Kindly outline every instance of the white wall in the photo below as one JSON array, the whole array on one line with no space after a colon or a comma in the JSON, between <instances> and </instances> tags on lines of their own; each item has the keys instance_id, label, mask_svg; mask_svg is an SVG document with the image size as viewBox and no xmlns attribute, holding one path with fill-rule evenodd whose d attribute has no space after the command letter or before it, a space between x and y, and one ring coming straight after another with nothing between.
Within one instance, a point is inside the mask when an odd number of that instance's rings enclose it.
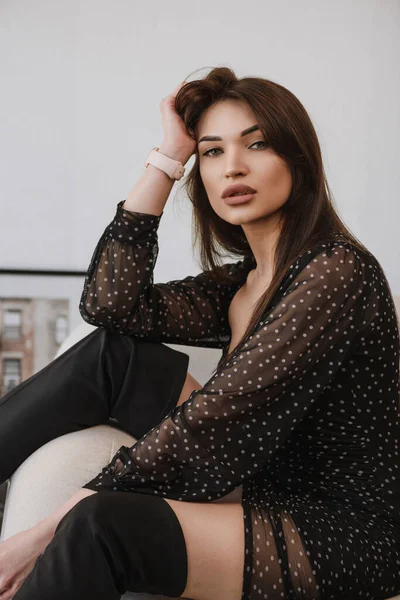
<instances>
[{"instance_id":1,"label":"white wall","mask_svg":"<svg viewBox=\"0 0 400 600\"><path fill-rule=\"evenodd\" d=\"M233 2L226 0L190 4L180 0L150 3L103 0L1 0L0 5L0 100L1 122L0 149L0 267L86 269L99 237L112 218L118 201L126 198L144 168L143 163L151 148L161 142L162 130L158 102L192 71L203 66L227 65L240 76L253 75L272 79L294 91L307 109L319 135L328 179L342 217L358 237L381 261L395 295L400 292L399 194L400 171L398 167L400 131L399 105L400 5L396 0L313 0ZM155 281L165 281L200 272L191 252L191 211L182 191L178 202L173 197L180 184L175 184L159 228L160 251L155 272ZM0 276L0 295L30 295L35 288L42 297L54 295L56 284L59 297L70 295L72 305L71 326L79 323L78 303L83 280L62 281L40 278Z\"/></svg>"}]
</instances>

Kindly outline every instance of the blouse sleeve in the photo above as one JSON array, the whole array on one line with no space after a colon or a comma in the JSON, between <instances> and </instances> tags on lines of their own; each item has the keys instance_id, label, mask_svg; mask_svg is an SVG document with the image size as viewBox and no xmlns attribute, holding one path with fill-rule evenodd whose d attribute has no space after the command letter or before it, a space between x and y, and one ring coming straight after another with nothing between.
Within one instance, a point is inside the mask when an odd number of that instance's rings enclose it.
<instances>
[{"instance_id":1,"label":"blouse sleeve","mask_svg":"<svg viewBox=\"0 0 400 600\"><path fill-rule=\"evenodd\" d=\"M227 309L232 291L232 285L219 283L211 278L208 271L180 280L173 280L166 283L153 284L153 272L158 254L158 228L163 213L158 216L152 214L129 211L122 208L124 201L117 204L116 215L101 237L94 251L86 276L79 306L80 313L83 319L90 324L151 341L191 345L191 341L201 347L222 348L229 337L230 330L227 315ZM244 260L223 265L223 270L233 275L242 268Z\"/></svg>"},{"instance_id":2,"label":"blouse sleeve","mask_svg":"<svg viewBox=\"0 0 400 600\"><path fill-rule=\"evenodd\" d=\"M373 288L365 261L351 248L338 245L331 254L320 252L293 279L280 299L228 362L199 390L194 390L187 401L175 408L157 425L131 447L122 446L101 473L84 487L98 491L105 489L152 494L185 501L210 501L227 494L263 468L305 416L352 352L354 340L370 318L367 308Z\"/></svg>"}]
</instances>

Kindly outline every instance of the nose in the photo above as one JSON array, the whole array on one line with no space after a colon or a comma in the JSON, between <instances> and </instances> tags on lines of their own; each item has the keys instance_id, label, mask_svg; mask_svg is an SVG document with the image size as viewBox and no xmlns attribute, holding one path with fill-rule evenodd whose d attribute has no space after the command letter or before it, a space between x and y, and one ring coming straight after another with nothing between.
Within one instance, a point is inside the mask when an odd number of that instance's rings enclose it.
<instances>
[{"instance_id":1,"label":"nose","mask_svg":"<svg viewBox=\"0 0 400 600\"><path fill-rule=\"evenodd\" d=\"M226 151L225 154L225 166L224 171L225 177L233 177L236 175L242 175L248 173L248 168L239 150L237 151L231 150L230 152Z\"/></svg>"},{"instance_id":2,"label":"nose","mask_svg":"<svg viewBox=\"0 0 400 600\"><path fill-rule=\"evenodd\" d=\"M226 166L224 171L225 177L230 178L234 177L238 175L243 175L247 173L249 169L242 163L237 162L239 161L230 161Z\"/></svg>"}]
</instances>

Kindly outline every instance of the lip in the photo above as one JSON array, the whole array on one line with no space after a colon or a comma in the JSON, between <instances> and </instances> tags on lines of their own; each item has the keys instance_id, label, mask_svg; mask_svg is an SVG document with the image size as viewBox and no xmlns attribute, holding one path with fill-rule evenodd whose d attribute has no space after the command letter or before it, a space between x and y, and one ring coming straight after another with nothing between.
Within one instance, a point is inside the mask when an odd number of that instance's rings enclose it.
<instances>
[{"instance_id":1,"label":"lip","mask_svg":"<svg viewBox=\"0 0 400 600\"><path fill-rule=\"evenodd\" d=\"M244 194L253 194L257 191L251 187L245 184L241 183L236 183L238 184L233 184L228 186L223 190L222 194L222 198L224 199L230 196L231 194L241 192Z\"/></svg>"},{"instance_id":2,"label":"lip","mask_svg":"<svg viewBox=\"0 0 400 600\"><path fill-rule=\"evenodd\" d=\"M240 196L230 196L223 198L224 202L227 204L232 205L243 204L249 202L255 195L255 193L250 193L248 194L244 194Z\"/></svg>"}]
</instances>

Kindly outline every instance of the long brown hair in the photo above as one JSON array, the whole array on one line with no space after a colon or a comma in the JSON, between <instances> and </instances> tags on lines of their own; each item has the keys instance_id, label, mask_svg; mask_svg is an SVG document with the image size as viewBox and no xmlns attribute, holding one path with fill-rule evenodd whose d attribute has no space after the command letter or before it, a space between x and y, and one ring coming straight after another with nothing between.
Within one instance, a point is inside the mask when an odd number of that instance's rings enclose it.
<instances>
[{"instance_id":1,"label":"long brown hair","mask_svg":"<svg viewBox=\"0 0 400 600\"><path fill-rule=\"evenodd\" d=\"M257 77L246 77L239 79L229 67L215 67L203 78L186 83L178 92L175 102L175 109L184 122L191 138L196 139L196 127L201 116L214 103L228 99L240 100L252 110L266 142L290 167L293 181L291 193L282 209L280 236L275 249L274 272L272 281L258 301L246 330L235 348L220 361L219 367L229 361L238 346L243 343L256 326L274 295L285 272L298 256L322 242L328 241L340 235L363 251L369 251L349 230L338 215L324 170L319 142L313 125L304 107L294 94L283 86L273 81ZM230 277L221 272L221 255L227 252L232 256L248 260L255 259L241 225L232 225L218 216L211 206L200 175L199 156L197 152L195 162L184 182L185 189L193 208L193 248L198 245L202 270L211 270L210 275L220 281L227 278L227 282L231 282Z\"/></svg>"}]
</instances>

